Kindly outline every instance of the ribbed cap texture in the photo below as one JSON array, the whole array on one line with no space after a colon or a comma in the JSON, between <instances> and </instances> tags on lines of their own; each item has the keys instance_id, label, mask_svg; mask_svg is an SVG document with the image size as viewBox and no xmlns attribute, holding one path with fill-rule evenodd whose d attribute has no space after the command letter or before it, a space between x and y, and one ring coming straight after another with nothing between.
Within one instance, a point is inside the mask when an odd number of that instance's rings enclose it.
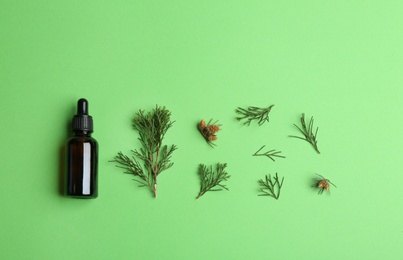
<instances>
[{"instance_id":1,"label":"ribbed cap texture","mask_svg":"<svg viewBox=\"0 0 403 260\"><path fill-rule=\"evenodd\" d=\"M72 130L75 131L84 131L93 132L93 120L91 116L85 115L77 115L73 117L72 122Z\"/></svg>"}]
</instances>

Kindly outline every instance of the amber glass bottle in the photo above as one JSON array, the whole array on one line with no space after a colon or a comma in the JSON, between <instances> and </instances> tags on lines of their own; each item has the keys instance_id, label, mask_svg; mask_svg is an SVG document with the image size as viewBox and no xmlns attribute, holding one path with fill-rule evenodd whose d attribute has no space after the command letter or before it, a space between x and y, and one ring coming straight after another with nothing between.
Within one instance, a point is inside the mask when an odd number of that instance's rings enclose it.
<instances>
[{"instance_id":1,"label":"amber glass bottle","mask_svg":"<svg viewBox=\"0 0 403 260\"><path fill-rule=\"evenodd\" d=\"M88 115L88 101L85 99L79 99L77 106L77 115L74 116L72 122L72 131L74 132L74 136L69 139L67 143L66 180L66 195L69 196L79 198L96 198L98 195L98 189L97 185L98 181L98 142L90 136L93 131L93 122L92 117Z\"/></svg>"}]
</instances>

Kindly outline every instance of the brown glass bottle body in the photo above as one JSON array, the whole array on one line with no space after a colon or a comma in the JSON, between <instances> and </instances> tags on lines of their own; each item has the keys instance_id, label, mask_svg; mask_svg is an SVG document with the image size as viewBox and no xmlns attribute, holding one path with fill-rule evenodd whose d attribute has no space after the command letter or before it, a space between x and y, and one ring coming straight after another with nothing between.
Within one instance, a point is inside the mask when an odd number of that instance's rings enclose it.
<instances>
[{"instance_id":1,"label":"brown glass bottle body","mask_svg":"<svg viewBox=\"0 0 403 260\"><path fill-rule=\"evenodd\" d=\"M98 195L98 144L96 140L92 138L89 132L85 131L74 131L74 136L67 141L66 181L66 195L69 196L79 198L96 198Z\"/></svg>"}]
</instances>

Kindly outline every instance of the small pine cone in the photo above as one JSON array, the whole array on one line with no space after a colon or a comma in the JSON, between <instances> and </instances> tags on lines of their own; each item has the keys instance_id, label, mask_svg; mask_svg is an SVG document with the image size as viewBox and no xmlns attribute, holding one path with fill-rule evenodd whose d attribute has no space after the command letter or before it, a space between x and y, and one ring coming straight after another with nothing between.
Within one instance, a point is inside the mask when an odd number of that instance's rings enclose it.
<instances>
[{"instance_id":1,"label":"small pine cone","mask_svg":"<svg viewBox=\"0 0 403 260\"><path fill-rule=\"evenodd\" d=\"M206 127L206 123L205 123L204 119L202 119L199 124L199 126L198 124L199 129L204 129Z\"/></svg>"},{"instance_id":2,"label":"small pine cone","mask_svg":"<svg viewBox=\"0 0 403 260\"><path fill-rule=\"evenodd\" d=\"M213 141L217 140L217 136L213 135L212 135L208 137L208 141Z\"/></svg>"},{"instance_id":3,"label":"small pine cone","mask_svg":"<svg viewBox=\"0 0 403 260\"><path fill-rule=\"evenodd\" d=\"M206 138L210 135L207 129L208 128L199 128L199 130L204 137Z\"/></svg>"},{"instance_id":4,"label":"small pine cone","mask_svg":"<svg viewBox=\"0 0 403 260\"><path fill-rule=\"evenodd\" d=\"M219 126L215 125L211 125L207 126L207 129L209 133L214 134L220 130Z\"/></svg>"},{"instance_id":5,"label":"small pine cone","mask_svg":"<svg viewBox=\"0 0 403 260\"><path fill-rule=\"evenodd\" d=\"M317 186L319 189L328 191L330 187L329 182L328 184L327 180L324 180L320 181L318 184L317 182Z\"/></svg>"}]
</instances>

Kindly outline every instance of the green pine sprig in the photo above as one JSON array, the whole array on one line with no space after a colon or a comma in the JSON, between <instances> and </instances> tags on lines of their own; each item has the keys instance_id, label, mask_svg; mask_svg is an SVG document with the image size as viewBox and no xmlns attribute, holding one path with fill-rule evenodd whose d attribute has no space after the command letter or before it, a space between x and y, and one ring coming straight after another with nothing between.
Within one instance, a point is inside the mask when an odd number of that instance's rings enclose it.
<instances>
[{"instance_id":1,"label":"green pine sprig","mask_svg":"<svg viewBox=\"0 0 403 260\"><path fill-rule=\"evenodd\" d=\"M313 132L313 125L314 121L313 117L311 117L308 125L306 125L305 119L305 115L306 114L302 113L301 120L301 127L300 127L295 124L294 125L303 135L305 137L293 136L289 136L292 137L304 140L310 143L319 155L320 153L320 152L317 145L317 136L318 128L317 126L315 132Z\"/></svg>"},{"instance_id":2,"label":"green pine sprig","mask_svg":"<svg viewBox=\"0 0 403 260\"><path fill-rule=\"evenodd\" d=\"M284 179L284 176L281 180L281 182L280 183L279 179L277 172L276 174L273 181L270 174L265 176L265 180L261 179L260 181L259 179L259 184L263 187L259 190L263 193L258 195L259 196L269 196L274 198L277 200L278 200L283 183Z\"/></svg>"},{"instance_id":3,"label":"green pine sprig","mask_svg":"<svg viewBox=\"0 0 403 260\"><path fill-rule=\"evenodd\" d=\"M269 122L269 114L271 110L274 105L272 105L266 108L261 108L253 106L250 106L246 109L239 107L236 109L236 113L240 114L240 116L236 117L236 120L239 121L245 120L244 125L248 125L249 126L252 121L257 120L260 127L263 123L268 122Z\"/></svg>"},{"instance_id":4,"label":"green pine sprig","mask_svg":"<svg viewBox=\"0 0 403 260\"><path fill-rule=\"evenodd\" d=\"M265 146L264 144L259 150L255 152L252 156L265 156L269 158L273 161L275 161L273 157L286 158L285 156L279 155L281 152L282 151L277 151L274 149L267 151L263 153L259 153Z\"/></svg>"},{"instance_id":5,"label":"green pine sprig","mask_svg":"<svg viewBox=\"0 0 403 260\"><path fill-rule=\"evenodd\" d=\"M217 163L217 164L214 171L212 166L209 167L203 164L199 165L198 173L200 177L201 182L200 191L196 199L198 199L208 191L219 191L224 189L227 190L229 189L221 182L227 181L230 177L230 175L224 170L227 166L226 162L222 164L221 163Z\"/></svg>"},{"instance_id":6,"label":"green pine sprig","mask_svg":"<svg viewBox=\"0 0 403 260\"><path fill-rule=\"evenodd\" d=\"M140 134L138 139L140 142L142 147L138 150L136 149L131 151L133 156L129 157L120 152L116 155L112 161L116 163L116 166L125 170L124 172L139 177L136 181L140 183L140 187L148 186L154 194L154 197L157 197L157 178L161 172L168 169L174 165L171 161L172 153L177 149L176 145L167 146L162 144L165 135L168 129L171 128L174 122L170 120L171 112L164 107L155 106L157 107L151 112L146 113L142 110L139 110L136 114L133 120L132 127Z\"/></svg>"}]
</instances>

